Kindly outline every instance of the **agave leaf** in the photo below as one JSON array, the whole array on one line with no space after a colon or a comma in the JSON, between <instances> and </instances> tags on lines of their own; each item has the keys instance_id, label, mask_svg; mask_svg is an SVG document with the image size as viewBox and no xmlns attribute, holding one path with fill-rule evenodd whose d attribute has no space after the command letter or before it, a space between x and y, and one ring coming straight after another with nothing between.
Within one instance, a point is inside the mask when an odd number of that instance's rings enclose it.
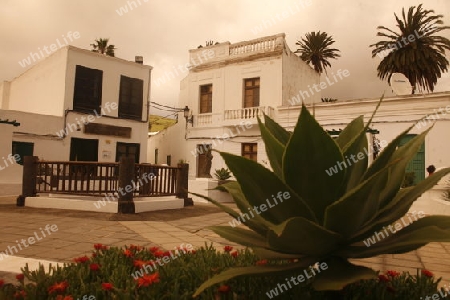
<instances>
[{"instance_id":1,"label":"agave leaf","mask_svg":"<svg viewBox=\"0 0 450 300\"><path fill-rule=\"evenodd\" d=\"M358 258L370 257L382 254L399 253L414 250L410 248L421 244L422 245L432 242L450 242L450 217L446 216L429 216L419 219L411 224L408 219L403 225L408 225L399 231L388 231L389 236L373 244L369 247L363 246L353 246L349 247L345 254L347 257Z\"/></svg>"},{"instance_id":2,"label":"agave leaf","mask_svg":"<svg viewBox=\"0 0 450 300\"><path fill-rule=\"evenodd\" d=\"M328 229L346 236L350 236L359 230L359 228L371 220L378 210L378 193L381 189L380 182L390 171L390 164L376 174L347 193L340 199L329 206L326 210L324 221L324 226ZM347 217L351 215L351 219Z\"/></svg>"},{"instance_id":3,"label":"agave leaf","mask_svg":"<svg viewBox=\"0 0 450 300\"><path fill-rule=\"evenodd\" d=\"M393 199L400 188L403 181L407 164L411 161L418 151L423 143L427 134L433 127L433 126L423 132L412 139L406 144L396 150L392 156L390 161L400 160L398 164L391 168L385 187L380 193L380 209L390 202L389 201Z\"/></svg>"},{"instance_id":4,"label":"agave leaf","mask_svg":"<svg viewBox=\"0 0 450 300\"><path fill-rule=\"evenodd\" d=\"M305 268L315 263L315 258L305 258L307 259L298 262L284 265L271 265L243 267L232 268L212 277L201 285L194 294L193 297L199 296L204 290L214 285L233 278L241 276L258 275L268 275L278 273L282 273L293 270Z\"/></svg>"},{"instance_id":5,"label":"agave leaf","mask_svg":"<svg viewBox=\"0 0 450 300\"><path fill-rule=\"evenodd\" d=\"M289 140L291 136L291 133L282 127L272 119L268 116L264 114L264 119L265 125L268 131L276 138L277 138L280 143L284 146L286 146L286 145Z\"/></svg>"},{"instance_id":6,"label":"agave leaf","mask_svg":"<svg viewBox=\"0 0 450 300\"><path fill-rule=\"evenodd\" d=\"M229 214L233 219L239 220L241 216L240 215L240 214L229 207L222 204L208 197L204 196L200 194L190 192L190 194L200 197L212 203L220 208L225 212ZM253 230L258 233L265 236L268 230L267 226L268 222L260 222L259 223L257 219L249 219L243 224L245 225ZM230 220L231 223L234 220Z\"/></svg>"},{"instance_id":7,"label":"agave leaf","mask_svg":"<svg viewBox=\"0 0 450 300\"><path fill-rule=\"evenodd\" d=\"M256 247L252 247L252 249L255 255L262 259L269 259L273 260L286 259L304 259L305 257L298 254L290 254L282 253L264 248Z\"/></svg>"},{"instance_id":8,"label":"agave leaf","mask_svg":"<svg viewBox=\"0 0 450 300\"><path fill-rule=\"evenodd\" d=\"M272 172L261 165L253 161L240 156L233 155L228 153L220 152L227 165L238 181L245 197L252 207L256 207L261 209L260 214L266 220L274 224L280 224L285 220L292 217L303 217L313 221L317 221L316 217L308 205L288 186ZM284 196L277 197L277 195L282 195L289 192L289 198L285 200ZM277 203L272 199L271 195L278 198ZM267 208L263 211L262 206ZM252 170L250 175L249 170Z\"/></svg>"},{"instance_id":9,"label":"agave leaf","mask_svg":"<svg viewBox=\"0 0 450 300\"><path fill-rule=\"evenodd\" d=\"M283 178L282 169L282 160L285 149L285 146L278 140L275 137L266 127L261 121L258 116L257 120L258 120L261 135L265 144L266 152L272 168L275 174L281 179Z\"/></svg>"},{"instance_id":10,"label":"agave leaf","mask_svg":"<svg viewBox=\"0 0 450 300\"><path fill-rule=\"evenodd\" d=\"M303 218L291 218L269 231L267 236L267 240L271 248L283 253L298 253L302 255L310 255L318 257L328 253L334 249L343 240L342 236Z\"/></svg>"},{"instance_id":11,"label":"agave leaf","mask_svg":"<svg viewBox=\"0 0 450 300\"><path fill-rule=\"evenodd\" d=\"M283 169L285 182L296 191L299 196L307 201L312 210L321 224L323 221L324 209L340 197L340 187L342 186L345 176L345 168L343 171L328 175L326 171L330 168L337 167L336 164L342 161L343 157L339 147L329 135L317 122L311 115L304 105L302 105L302 110L293 133L286 147L285 154L283 160Z\"/></svg>"},{"instance_id":12,"label":"agave leaf","mask_svg":"<svg viewBox=\"0 0 450 300\"><path fill-rule=\"evenodd\" d=\"M369 268L362 266L358 266L351 263L346 260L341 259L337 258L334 258L326 261L327 267L325 270L321 269L319 274L316 275L312 283L313 288L319 291L330 290L341 290L348 284L353 283L362 279L372 279L377 277L377 273L373 270Z\"/></svg>"},{"instance_id":13,"label":"agave leaf","mask_svg":"<svg viewBox=\"0 0 450 300\"><path fill-rule=\"evenodd\" d=\"M341 149L343 149L355 139L363 129L364 127L364 116L362 115L357 118L353 119L340 133L338 137L335 140Z\"/></svg>"},{"instance_id":14,"label":"agave leaf","mask_svg":"<svg viewBox=\"0 0 450 300\"><path fill-rule=\"evenodd\" d=\"M390 161L392 156L396 150L404 136L406 136L409 132L421 119L413 124L400 134L393 140L388 144L373 162L367 170L364 176L364 180L372 176L380 170L383 169L386 164Z\"/></svg>"},{"instance_id":15,"label":"agave leaf","mask_svg":"<svg viewBox=\"0 0 450 300\"><path fill-rule=\"evenodd\" d=\"M249 223L249 227L256 231L265 237L268 229L274 227L274 225L266 220L257 213L250 214L249 212L252 207L245 197L238 182L234 181L221 185L223 189L227 191L233 197L234 201L239 209L241 210L242 214L239 214L239 220L245 223ZM244 213L250 217L246 219L243 218ZM262 226L263 230L259 230ZM256 227L258 230L253 229Z\"/></svg>"},{"instance_id":16,"label":"agave leaf","mask_svg":"<svg viewBox=\"0 0 450 300\"><path fill-rule=\"evenodd\" d=\"M234 228L227 226L213 226L208 228L210 229L222 237L232 242L251 247L255 247L266 248L268 245L264 236L262 236L252 231L246 229L238 228Z\"/></svg>"},{"instance_id":17,"label":"agave leaf","mask_svg":"<svg viewBox=\"0 0 450 300\"><path fill-rule=\"evenodd\" d=\"M380 211L373 220L369 221L368 224L359 230L352 239L352 241L361 240L373 235L373 233L380 230L384 226L389 225L398 220L408 212L414 201L416 201L423 193L431 188L441 180L441 178L450 173L450 168L445 168L435 173L412 187L401 189L394 199Z\"/></svg>"},{"instance_id":18,"label":"agave leaf","mask_svg":"<svg viewBox=\"0 0 450 300\"><path fill-rule=\"evenodd\" d=\"M347 167L346 178L345 180L346 184L345 191L349 191L360 183L363 176L367 169L368 165L368 157L371 153L368 148L368 143L365 130L363 130L348 146L344 148L344 157L347 162L352 162Z\"/></svg>"}]
</instances>

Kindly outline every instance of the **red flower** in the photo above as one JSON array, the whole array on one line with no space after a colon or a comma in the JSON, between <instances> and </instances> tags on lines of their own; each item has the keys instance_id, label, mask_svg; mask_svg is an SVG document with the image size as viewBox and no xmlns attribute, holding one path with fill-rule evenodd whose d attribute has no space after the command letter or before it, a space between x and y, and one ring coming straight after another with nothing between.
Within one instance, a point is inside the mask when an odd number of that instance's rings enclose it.
<instances>
[{"instance_id":1,"label":"red flower","mask_svg":"<svg viewBox=\"0 0 450 300\"><path fill-rule=\"evenodd\" d=\"M131 250L139 251L143 249L143 247L141 246L131 244L129 247L130 251Z\"/></svg>"},{"instance_id":2,"label":"red flower","mask_svg":"<svg viewBox=\"0 0 450 300\"><path fill-rule=\"evenodd\" d=\"M0 289L5 283L3 279L2 279L0 279Z\"/></svg>"},{"instance_id":3,"label":"red flower","mask_svg":"<svg viewBox=\"0 0 450 300\"><path fill-rule=\"evenodd\" d=\"M123 254L127 257L132 257L133 255L133 253L128 249L127 249L123 251Z\"/></svg>"},{"instance_id":4,"label":"red flower","mask_svg":"<svg viewBox=\"0 0 450 300\"><path fill-rule=\"evenodd\" d=\"M98 243L99 244L94 244L94 248L97 250L107 250L108 248L108 246Z\"/></svg>"},{"instance_id":5,"label":"red flower","mask_svg":"<svg viewBox=\"0 0 450 300\"><path fill-rule=\"evenodd\" d=\"M27 295L25 291L24 292L23 290L19 292L18 290L14 295L15 298L18 299L24 299L26 296Z\"/></svg>"},{"instance_id":6,"label":"red flower","mask_svg":"<svg viewBox=\"0 0 450 300\"><path fill-rule=\"evenodd\" d=\"M48 292L51 293L56 292L63 293L69 285L66 280L62 282L53 284L52 286L48 288Z\"/></svg>"},{"instance_id":7,"label":"red flower","mask_svg":"<svg viewBox=\"0 0 450 300\"><path fill-rule=\"evenodd\" d=\"M256 262L256 265L266 265L268 261L265 259L261 260L260 260Z\"/></svg>"},{"instance_id":8,"label":"red flower","mask_svg":"<svg viewBox=\"0 0 450 300\"><path fill-rule=\"evenodd\" d=\"M239 255L238 251L234 251L230 253L232 257L233 256L235 258Z\"/></svg>"},{"instance_id":9,"label":"red flower","mask_svg":"<svg viewBox=\"0 0 450 300\"><path fill-rule=\"evenodd\" d=\"M159 247L153 246L154 247L150 247L149 250L150 252L154 253L159 250Z\"/></svg>"},{"instance_id":10,"label":"red flower","mask_svg":"<svg viewBox=\"0 0 450 300\"><path fill-rule=\"evenodd\" d=\"M159 282L159 273L154 273L149 275L145 275L142 277L137 279L138 285L139 288L143 286L146 287L155 283Z\"/></svg>"},{"instance_id":11,"label":"red flower","mask_svg":"<svg viewBox=\"0 0 450 300\"><path fill-rule=\"evenodd\" d=\"M95 271L99 271L100 267L100 265L95 263L91 263L93 264L90 264L90 270Z\"/></svg>"},{"instance_id":12,"label":"red flower","mask_svg":"<svg viewBox=\"0 0 450 300\"><path fill-rule=\"evenodd\" d=\"M225 293L223 294L229 293L231 289L230 286L226 285L221 285L218 289L218 291L221 293Z\"/></svg>"},{"instance_id":13,"label":"red flower","mask_svg":"<svg viewBox=\"0 0 450 300\"><path fill-rule=\"evenodd\" d=\"M228 246L228 245L224 247L224 251L226 252L230 252L234 249L233 248L232 246Z\"/></svg>"},{"instance_id":14,"label":"red flower","mask_svg":"<svg viewBox=\"0 0 450 300\"><path fill-rule=\"evenodd\" d=\"M17 280L22 281L24 280L24 274L17 274L16 277Z\"/></svg>"},{"instance_id":15,"label":"red flower","mask_svg":"<svg viewBox=\"0 0 450 300\"><path fill-rule=\"evenodd\" d=\"M387 270L387 275L394 278L395 277L399 276L400 274L401 273L396 271L390 270L388 272Z\"/></svg>"},{"instance_id":16,"label":"red flower","mask_svg":"<svg viewBox=\"0 0 450 300\"><path fill-rule=\"evenodd\" d=\"M153 251L153 255L156 257L161 258L165 256L165 252L161 251L162 250L158 250L154 252Z\"/></svg>"},{"instance_id":17,"label":"red flower","mask_svg":"<svg viewBox=\"0 0 450 300\"><path fill-rule=\"evenodd\" d=\"M89 261L89 257L87 257L86 255L81 257L75 258L73 260L74 262L79 263L84 263Z\"/></svg>"},{"instance_id":18,"label":"red flower","mask_svg":"<svg viewBox=\"0 0 450 300\"><path fill-rule=\"evenodd\" d=\"M388 277L385 275L379 275L378 278L380 282L388 282L390 281L389 277Z\"/></svg>"},{"instance_id":19,"label":"red flower","mask_svg":"<svg viewBox=\"0 0 450 300\"><path fill-rule=\"evenodd\" d=\"M434 275L431 271L427 270L423 270L421 271L422 275L426 275L425 276L430 278L434 276Z\"/></svg>"},{"instance_id":20,"label":"red flower","mask_svg":"<svg viewBox=\"0 0 450 300\"><path fill-rule=\"evenodd\" d=\"M108 291L109 291L113 289L113 285L110 283L102 283L102 289Z\"/></svg>"},{"instance_id":21,"label":"red flower","mask_svg":"<svg viewBox=\"0 0 450 300\"><path fill-rule=\"evenodd\" d=\"M140 260L134 260L133 264L134 266L139 268L143 268L143 267L146 263L146 261Z\"/></svg>"}]
</instances>

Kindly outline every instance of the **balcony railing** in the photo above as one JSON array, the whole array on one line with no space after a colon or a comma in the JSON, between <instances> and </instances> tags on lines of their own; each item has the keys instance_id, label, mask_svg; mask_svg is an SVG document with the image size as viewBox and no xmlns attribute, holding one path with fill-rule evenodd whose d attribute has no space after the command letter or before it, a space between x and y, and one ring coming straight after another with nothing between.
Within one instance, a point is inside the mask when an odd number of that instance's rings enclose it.
<instances>
[{"instance_id":1,"label":"balcony railing","mask_svg":"<svg viewBox=\"0 0 450 300\"><path fill-rule=\"evenodd\" d=\"M229 56L235 55L239 55L247 53L256 52L263 52L274 51L278 45L282 45L284 37L284 34L276 35L248 41L237 43L230 45L229 50Z\"/></svg>"},{"instance_id":2,"label":"balcony railing","mask_svg":"<svg viewBox=\"0 0 450 300\"><path fill-rule=\"evenodd\" d=\"M252 107L250 108L246 108L231 110L225 110L224 115L224 119L226 120L247 119L255 119L258 117L256 116L262 117L264 112L265 112L265 107Z\"/></svg>"}]
</instances>

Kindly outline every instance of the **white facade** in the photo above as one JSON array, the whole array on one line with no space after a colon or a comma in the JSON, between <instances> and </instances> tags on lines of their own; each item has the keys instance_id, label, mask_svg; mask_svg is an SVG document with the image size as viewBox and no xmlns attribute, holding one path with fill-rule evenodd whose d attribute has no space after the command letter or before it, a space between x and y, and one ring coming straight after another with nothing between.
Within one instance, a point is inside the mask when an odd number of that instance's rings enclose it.
<instances>
[{"instance_id":1,"label":"white facade","mask_svg":"<svg viewBox=\"0 0 450 300\"><path fill-rule=\"evenodd\" d=\"M263 112L272 116L275 112L276 107L286 105L288 99L298 94L302 90L307 90L312 86L319 83L319 75L287 47L284 33L248 41L232 44L228 42L189 51L191 64L190 72L180 83L179 107L188 106L193 117L193 123L186 124L181 113L179 123L149 139L149 148L148 161L155 162L155 148L158 153L158 163L165 163L168 155L174 163L182 159L190 163L190 178L199 178L199 161L197 147L204 145L212 145L212 149L234 153L241 155L242 143L257 143L258 151L257 158L258 162L267 163L264 146L262 142L257 124L257 116L262 117ZM245 89L244 85L245 79L259 79L259 99L258 105L250 107L244 107ZM200 113L200 94L201 86L212 85L212 112ZM218 154L213 152L211 175L218 169L226 166ZM320 102L320 93L316 93L302 99L306 103Z\"/></svg>"},{"instance_id":2,"label":"white facade","mask_svg":"<svg viewBox=\"0 0 450 300\"><path fill-rule=\"evenodd\" d=\"M97 160L101 162L116 162L117 143L129 144L139 148L138 162L147 162L148 105L150 90L150 79L152 67L103 55L71 46L66 46L11 81L0 84L0 119L15 119L21 123L20 127L15 127L9 144L14 143L33 143L33 154L45 160L71 160L71 151L84 151L72 146L76 142L82 145L83 140L97 141L97 150L87 149L83 150L96 152ZM100 74L96 83L95 102L95 109L80 109L81 101L89 102L76 95L75 88L78 81L79 87L77 93L86 93L94 84L91 77L83 77L80 69ZM128 93L124 91L120 93L122 80L142 84L142 100L139 95L128 102L124 102ZM142 106L135 118L123 117L124 104L133 102Z\"/></svg>"},{"instance_id":3,"label":"white facade","mask_svg":"<svg viewBox=\"0 0 450 300\"><path fill-rule=\"evenodd\" d=\"M165 163L169 155L173 164L179 160L187 161L190 166L190 191L211 194L208 190L214 186L208 179L199 178L199 152L195 150L199 145L208 144L212 145L212 149L242 155L242 143L257 143L257 162L269 167L264 145L258 128L256 116L264 112L288 130L292 130L297 122L302 100L324 129L338 131L359 115L363 115L367 122L380 99L367 99L328 103L321 102L320 90L313 89L314 84L319 84L319 76L286 47L283 34L235 44L225 43L198 49L190 50L190 61L195 63L187 77L181 81L179 107L188 106L193 116L193 123L186 123L181 112L179 123L149 138L148 162L155 163L155 151L158 156L158 163ZM426 176L425 168L432 163L438 169L450 166L450 144L445 142L450 128L450 92L385 98L372 123L371 127L377 134L368 133L369 147L368 152L373 153L373 137L385 145L410 126L426 115L431 115L410 131L412 135L418 134L433 123L433 118L436 123L426 138L423 149L415 167L421 169L419 177ZM244 79L260 77L260 102L257 108L243 108ZM200 113L200 86L212 83L212 113ZM217 152L212 152L213 156L210 174L226 165ZM369 155L369 164L373 159L373 155ZM344 70L343 74L335 75L347 77ZM293 104L292 99L300 99Z\"/></svg>"}]
</instances>

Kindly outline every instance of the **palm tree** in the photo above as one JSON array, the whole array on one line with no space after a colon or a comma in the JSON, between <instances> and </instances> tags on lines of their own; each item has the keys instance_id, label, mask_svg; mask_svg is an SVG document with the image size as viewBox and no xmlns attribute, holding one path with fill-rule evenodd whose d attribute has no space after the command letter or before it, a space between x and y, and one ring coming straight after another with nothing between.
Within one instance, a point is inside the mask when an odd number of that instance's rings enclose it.
<instances>
[{"instance_id":1,"label":"palm tree","mask_svg":"<svg viewBox=\"0 0 450 300\"><path fill-rule=\"evenodd\" d=\"M450 28L449 26L439 26L444 23L441 19L444 15L434 15L434 10L426 10L422 8L422 5L414 6L409 8L407 15L405 15L405 8L402 9L402 20L394 13L398 27L401 32L398 33L383 26L379 26L377 36L387 37L386 41L380 41L375 44L369 45L376 48L372 50L372 57L379 56L382 60L377 68L379 79L389 79L392 73L403 73L409 80L413 87L413 93L419 87L432 92L437 82L437 79L441 77L441 73L447 71L449 63L445 56L445 50L450 50L450 40L444 37L435 35L436 33Z\"/></svg>"},{"instance_id":2,"label":"palm tree","mask_svg":"<svg viewBox=\"0 0 450 300\"><path fill-rule=\"evenodd\" d=\"M307 63L312 65L315 71L321 75L324 71L326 74L326 67L332 67L328 59L335 59L341 55L337 53L341 51L340 50L329 47L335 42L332 37L325 32L311 32L306 34L304 39L302 37L301 41L297 41L296 45L301 46L294 52L300 54L300 58Z\"/></svg>"},{"instance_id":3,"label":"palm tree","mask_svg":"<svg viewBox=\"0 0 450 300\"><path fill-rule=\"evenodd\" d=\"M115 55L114 51L116 49L114 45L108 45L109 39L110 38L104 38L106 39L99 38L101 39L96 39L94 44L91 44L92 48L93 46L92 52L95 52L107 55L108 56L114 57Z\"/></svg>"}]
</instances>

